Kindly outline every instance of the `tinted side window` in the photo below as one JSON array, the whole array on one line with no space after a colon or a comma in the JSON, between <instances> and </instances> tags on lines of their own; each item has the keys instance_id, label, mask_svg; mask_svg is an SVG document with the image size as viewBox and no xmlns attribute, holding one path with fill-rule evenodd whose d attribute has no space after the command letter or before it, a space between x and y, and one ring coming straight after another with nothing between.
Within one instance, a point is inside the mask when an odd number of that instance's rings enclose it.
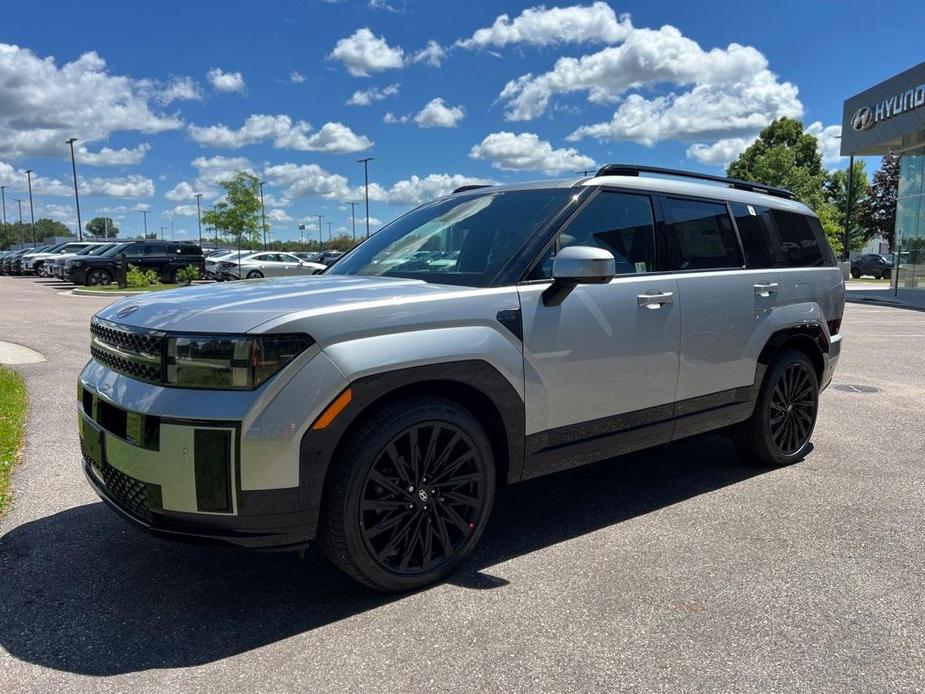
<instances>
[{"instance_id":1,"label":"tinted side window","mask_svg":"<svg viewBox=\"0 0 925 694\"><path fill-rule=\"evenodd\" d=\"M202 251L198 246L187 244L183 244L176 247L175 252L182 255L201 255Z\"/></svg>"},{"instance_id":2,"label":"tinted side window","mask_svg":"<svg viewBox=\"0 0 925 694\"><path fill-rule=\"evenodd\" d=\"M783 245L783 249L787 265L793 267L806 267L827 265L830 253L823 237L818 237L810 224L811 218L801 214L774 209L771 213Z\"/></svg>"},{"instance_id":3,"label":"tinted side window","mask_svg":"<svg viewBox=\"0 0 925 694\"><path fill-rule=\"evenodd\" d=\"M592 246L610 251L614 257L617 275L653 272L655 261L654 228L651 202L648 196L604 191L592 200L558 237L558 250L570 246ZM555 251L551 251L531 274L530 279L547 279L551 277L552 263Z\"/></svg>"},{"instance_id":4,"label":"tinted side window","mask_svg":"<svg viewBox=\"0 0 925 694\"><path fill-rule=\"evenodd\" d=\"M166 254L166 247L159 245L146 245L144 251L145 255L162 255Z\"/></svg>"},{"instance_id":5,"label":"tinted side window","mask_svg":"<svg viewBox=\"0 0 925 694\"><path fill-rule=\"evenodd\" d=\"M725 204L716 202L671 198L664 198L664 205L666 218L672 228L677 256L677 269L684 270L726 268L740 267L742 263L739 258L738 243Z\"/></svg>"},{"instance_id":6,"label":"tinted side window","mask_svg":"<svg viewBox=\"0 0 925 694\"><path fill-rule=\"evenodd\" d=\"M783 257L771 220L769 208L765 207L734 202L731 207L745 255L746 267L759 269L777 267L784 264Z\"/></svg>"},{"instance_id":7,"label":"tinted side window","mask_svg":"<svg viewBox=\"0 0 925 694\"><path fill-rule=\"evenodd\" d=\"M120 252L132 257L142 255L144 251L144 244L129 244L120 251Z\"/></svg>"}]
</instances>

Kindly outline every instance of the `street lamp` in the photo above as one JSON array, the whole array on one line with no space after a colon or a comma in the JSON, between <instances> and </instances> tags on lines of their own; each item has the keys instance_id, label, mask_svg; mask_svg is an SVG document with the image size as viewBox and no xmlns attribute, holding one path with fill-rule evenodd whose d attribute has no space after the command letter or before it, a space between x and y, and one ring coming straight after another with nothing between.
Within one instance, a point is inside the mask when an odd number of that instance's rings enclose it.
<instances>
[{"instance_id":1,"label":"street lamp","mask_svg":"<svg viewBox=\"0 0 925 694\"><path fill-rule=\"evenodd\" d=\"M265 185L266 181L260 181L259 186L261 205L262 228L263 234L263 241L264 251L268 250L267 249L267 230L265 216L264 198L263 191L263 186Z\"/></svg>"},{"instance_id":2,"label":"street lamp","mask_svg":"<svg viewBox=\"0 0 925 694\"><path fill-rule=\"evenodd\" d=\"M21 240L21 246L25 247L25 239L23 227L22 212L22 199L13 199L18 203L19 215L19 225Z\"/></svg>"},{"instance_id":3,"label":"street lamp","mask_svg":"<svg viewBox=\"0 0 925 694\"><path fill-rule=\"evenodd\" d=\"M199 241L200 249L202 246L202 235L201 212L201 204L200 202L202 197L202 193L197 193L193 196L197 199L197 217L198 227Z\"/></svg>"},{"instance_id":4,"label":"street lamp","mask_svg":"<svg viewBox=\"0 0 925 694\"><path fill-rule=\"evenodd\" d=\"M333 223L329 221L328 223L327 221L329 232L329 244L332 240L332 227Z\"/></svg>"},{"instance_id":5,"label":"street lamp","mask_svg":"<svg viewBox=\"0 0 925 694\"><path fill-rule=\"evenodd\" d=\"M6 218L5 193L6 185L0 185L0 198L2 198L2 221L5 228L7 223Z\"/></svg>"},{"instance_id":6,"label":"street lamp","mask_svg":"<svg viewBox=\"0 0 925 694\"><path fill-rule=\"evenodd\" d=\"M368 171L368 162L374 160L372 156L356 161L364 164L365 199L366 217L366 237L368 238L370 234L369 207L369 194Z\"/></svg>"},{"instance_id":7,"label":"street lamp","mask_svg":"<svg viewBox=\"0 0 925 694\"><path fill-rule=\"evenodd\" d=\"M304 247L304 233L306 226L304 223L300 223L298 226L300 233L300 245Z\"/></svg>"},{"instance_id":8,"label":"street lamp","mask_svg":"<svg viewBox=\"0 0 925 694\"><path fill-rule=\"evenodd\" d=\"M78 235L80 241L83 241L82 227L80 213L78 186L76 171L76 166L74 148L74 143L78 139L75 137L71 137L65 142L70 146L70 150L72 163L73 182L74 186L76 209L77 213Z\"/></svg>"},{"instance_id":9,"label":"street lamp","mask_svg":"<svg viewBox=\"0 0 925 694\"><path fill-rule=\"evenodd\" d=\"M319 233L319 246L323 245L322 230L322 221L323 215L318 214L320 215L317 215L318 219Z\"/></svg>"},{"instance_id":10,"label":"street lamp","mask_svg":"<svg viewBox=\"0 0 925 694\"><path fill-rule=\"evenodd\" d=\"M351 217L353 240L353 244L356 245L356 236L355 213L355 206L359 203L351 201L349 203L351 207Z\"/></svg>"},{"instance_id":11,"label":"street lamp","mask_svg":"<svg viewBox=\"0 0 925 694\"><path fill-rule=\"evenodd\" d=\"M144 226L144 238L147 239L148 230L147 229L147 218L148 210L141 210L139 211L143 214Z\"/></svg>"},{"instance_id":12,"label":"street lamp","mask_svg":"<svg viewBox=\"0 0 925 694\"><path fill-rule=\"evenodd\" d=\"M31 224L32 232L33 248L36 244L34 211L32 190L31 181L31 174L34 171L30 169L25 171L27 178L29 194L30 210Z\"/></svg>"}]
</instances>

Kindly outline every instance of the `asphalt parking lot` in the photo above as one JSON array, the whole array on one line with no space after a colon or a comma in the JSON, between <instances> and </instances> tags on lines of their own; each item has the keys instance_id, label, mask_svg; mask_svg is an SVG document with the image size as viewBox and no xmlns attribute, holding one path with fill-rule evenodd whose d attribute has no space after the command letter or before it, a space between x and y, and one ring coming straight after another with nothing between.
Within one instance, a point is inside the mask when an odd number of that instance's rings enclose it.
<instances>
[{"instance_id":1,"label":"asphalt parking lot","mask_svg":"<svg viewBox=\"0 0 925 694\"><path fill-rule=\"evenodd\" d=\"M0 523L0 692L136 691L446 691L450 692L779 691L925 691L925 313L878 306L849 304L843 326L844 348L833 386L823 396L813 450L803 463L768 471L739 461L727 440L714 435L503 489L481 546L449 582L411 595L384 596L357 586L329 567L315 550L305 555L256 554L166 542L132 530L97 500L80 473L73 399L77 374L87 358L87 320L107 299L60 295L53 281L0 276L0 338L44 353L49 361L17 367L26 377L31 400L24 460L14 476L14 505Z\"/></svg>"}]
</instances>

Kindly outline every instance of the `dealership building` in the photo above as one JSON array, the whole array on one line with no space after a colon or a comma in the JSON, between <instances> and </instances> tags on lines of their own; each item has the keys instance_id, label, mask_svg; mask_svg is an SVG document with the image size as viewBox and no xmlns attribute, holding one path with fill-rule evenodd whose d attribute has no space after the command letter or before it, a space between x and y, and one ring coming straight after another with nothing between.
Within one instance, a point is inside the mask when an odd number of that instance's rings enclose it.
<instances>
[{"instance_id":1,"label":"dealership building","mask_svg":"<svg viewBox=\"0 0 925 694\"><path fill-rule=\"evenodd\" d=\"M896 248L898 267L894 281L899 289L916 289L925 293L925 62L849 98L844 104L842 129L841 152L842 156L863 156L896 153L901 155L900 176L896 220Z\"/></svg>"}]
</instances>

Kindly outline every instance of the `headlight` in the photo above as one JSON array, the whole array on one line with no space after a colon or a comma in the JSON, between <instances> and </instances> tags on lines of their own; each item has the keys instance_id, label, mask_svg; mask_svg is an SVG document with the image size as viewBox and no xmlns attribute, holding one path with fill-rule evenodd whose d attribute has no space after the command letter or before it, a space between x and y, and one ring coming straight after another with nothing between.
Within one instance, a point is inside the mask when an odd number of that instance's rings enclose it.
<instances>
[{"instance_id":1,"label":"headlight","mask_svg":"<svg viewBox=\"0 0 925 694\"><path fill-rule=\"evenodd\" d=\"M167 337L167 385L193 388L252 389L262 384L311 345L314 341L306 335L280 335L245 337L199 335Z\"/></svg>"}]
</instances>

